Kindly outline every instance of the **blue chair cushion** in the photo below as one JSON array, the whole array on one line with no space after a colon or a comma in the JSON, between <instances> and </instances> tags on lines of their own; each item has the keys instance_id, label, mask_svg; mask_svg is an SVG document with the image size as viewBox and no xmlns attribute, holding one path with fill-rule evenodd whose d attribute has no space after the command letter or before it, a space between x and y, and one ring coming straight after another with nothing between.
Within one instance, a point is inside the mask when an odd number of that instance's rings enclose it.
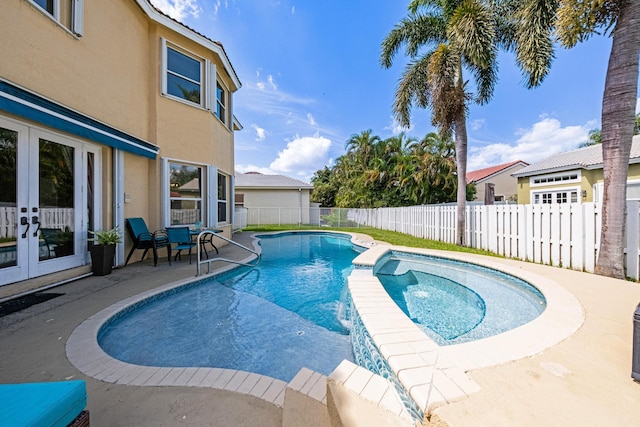
<instances>
[{"instance_id":1,"label":"blue chair cushion","mask_svg":"<svg viewBox=\"0 0 640 427\"><path fill-rule=\"evenodd\" d=\"M0 384L0 424L15 426L41 426L64 427L71 423L86 407L87 398L85 381L79 380L73 381L14 384Z\"/></svg>"}]
</instances>

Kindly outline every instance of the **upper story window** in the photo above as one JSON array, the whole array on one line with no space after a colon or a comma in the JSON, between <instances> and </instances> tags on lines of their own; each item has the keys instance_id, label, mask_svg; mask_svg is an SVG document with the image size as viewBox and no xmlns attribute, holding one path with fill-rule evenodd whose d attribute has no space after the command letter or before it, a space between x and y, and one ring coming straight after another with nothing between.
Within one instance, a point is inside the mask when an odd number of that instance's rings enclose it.
<instances>
[{"instance_id":1,"label":"upper story window","mask_svg":"<svg viewBox=\"0 0 640 427\"><path fill-rule=\"evenodd\" d=\"M28 0L47 16L54 20L54 21L67 30L78 36L82 36L84 31L84 24L83 20L84 10L84 0Z\"/></svg>"},{"instance_id":2,"label":"upper story window","mask_svg":"<svg viewBox=\"0 0 640 427\"><path fill-rule=\"evenodd\" d=\"M221 86L220 82L216 82L216 115L222 122L226 124L226 113L227 97L227 93L223 87Z\"/></svg>"},{"instance_id":3,"label":"upper story window","mask_svg":"<svg viewBox=\"0 0 640 427\"><path fill-rule=\"evenodd\" d=\"M54 2L54 0L32 0L32 1L50 14L55 17L57 10L54 10L54 3L60 3L58 2Z\"/></svg>"},{"instance_id":4,"label":"upper story window","mask_svg":"<svg viewBox=\"0 0 640 427\"><path fill-rule=\"evenodd\" d=\"M166 93L195 104L202 105L202 91L203 87L202 80L202 74L203 65L202 61L195 58L170 46L166 46Z\"/></svg>"}]
</instances>

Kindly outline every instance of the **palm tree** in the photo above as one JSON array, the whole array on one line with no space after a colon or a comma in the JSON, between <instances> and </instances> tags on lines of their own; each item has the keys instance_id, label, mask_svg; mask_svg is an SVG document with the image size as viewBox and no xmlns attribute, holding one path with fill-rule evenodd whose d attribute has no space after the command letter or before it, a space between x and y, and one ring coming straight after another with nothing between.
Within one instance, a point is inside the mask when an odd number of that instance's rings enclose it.
<instances>
[{"instance_id":1,"label":"palm tree","mask_svg":"<svg viewBox=\"0 0 640 427\"><path fill-rule=\"evenodd\" d=\"M624 279L624 240L626 228L626 185L638 87L640 46L640 0L605 0L597 2L584 2L580 0L524 0L518 13L517 42L517 59L522 69L530 75L529 87L539 85L549 71L553 57L553 30L565 47L572 47L602 29L611 34L613 41L609 59L602 104L602 143L604 178L604 193L601 220L601 242L595 271L599 274Z\"/></svg>"},{"instance_id":2,"label":"palm tree","mask_svg":"<svg viewBox=\"0 0 640 427\"><path fill-rule=\"evenodd\" d=\"M480 0L412 0L409 6L410 15L395 26L382 43L381 65L386 68L392 67L393 59L401 46L406 46L406 53L411 59L404 71L395 94L393 109L398 122L405 127L409 127L411 107L430 108L432 112L432 122L444 137L453 133L455 140L457 183L457 225L456 244L464 245L466 198L467 134L466 125L467 103L472 100L480 104L487 103L493 93L497 71L496 54L498 46L508 47L508 37L503 36L502 18L494 13L494 8ZM473 96L467 92L462 68L470 72L477 88L477 94Z\"/></svg>"}]
</instances>

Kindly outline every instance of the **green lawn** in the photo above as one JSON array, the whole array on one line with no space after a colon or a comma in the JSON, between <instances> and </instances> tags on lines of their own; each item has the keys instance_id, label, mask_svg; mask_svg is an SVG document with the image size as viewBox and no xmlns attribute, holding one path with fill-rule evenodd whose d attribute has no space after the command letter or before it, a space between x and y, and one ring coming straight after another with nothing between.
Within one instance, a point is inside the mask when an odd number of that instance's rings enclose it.
<instances>
[{"instance_id":1,"label":"green lawn","mask_svg":"<svg viewBox=\"0 0 640 427\"><path fill-rule=\"evenodd\" d=\"M294 230L305 230L340 231L362 233L370 236L376 240L386 242L393 245L442 250L497 256L496 254L487 251L430 240L415 237L401 233L377 229L369 227L349 228L325 227L291 225L268 225L263 226L249 226L242 231L263 232Z\"/></svg>"}]
</instances>

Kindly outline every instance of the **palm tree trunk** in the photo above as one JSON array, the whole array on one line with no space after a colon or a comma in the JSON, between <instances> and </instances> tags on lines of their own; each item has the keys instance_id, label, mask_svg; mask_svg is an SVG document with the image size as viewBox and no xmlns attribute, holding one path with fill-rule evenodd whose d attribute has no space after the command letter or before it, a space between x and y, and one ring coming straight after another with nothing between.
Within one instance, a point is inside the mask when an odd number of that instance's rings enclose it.
<instances>
[{"instance_id":1,"label":"palm tree trunk","mask_svg":"<svg viewBox=\"0 0 640 427\"><path fill-rule=\"evenodd\" d=\"M466 118L464 114L460 119L455 122L455 143L456 161L457 183L457 196L456 229L456 244L463 247L465 243L465 224L466 202L466 179L467 157L467 141Z\"/></svg>"},{"instance_id":2,"label":"palm tree trunk","mask_svg":"<svg viewBox=\"0 0 640 427\"><path fill-rule=\"evenodd\" d=\"M603 99L602 124L602 139L604 182L604 193L601 219L602 223L601 242L595 272L602 275L625 279L624 256L626 221L626 187L631 146L632 142L636 99L638 91L638 81L640 46L640 0L629 0L621 3L622 7L613 34L613 42L609 60Z\"/></svg>"}]
</instances>

